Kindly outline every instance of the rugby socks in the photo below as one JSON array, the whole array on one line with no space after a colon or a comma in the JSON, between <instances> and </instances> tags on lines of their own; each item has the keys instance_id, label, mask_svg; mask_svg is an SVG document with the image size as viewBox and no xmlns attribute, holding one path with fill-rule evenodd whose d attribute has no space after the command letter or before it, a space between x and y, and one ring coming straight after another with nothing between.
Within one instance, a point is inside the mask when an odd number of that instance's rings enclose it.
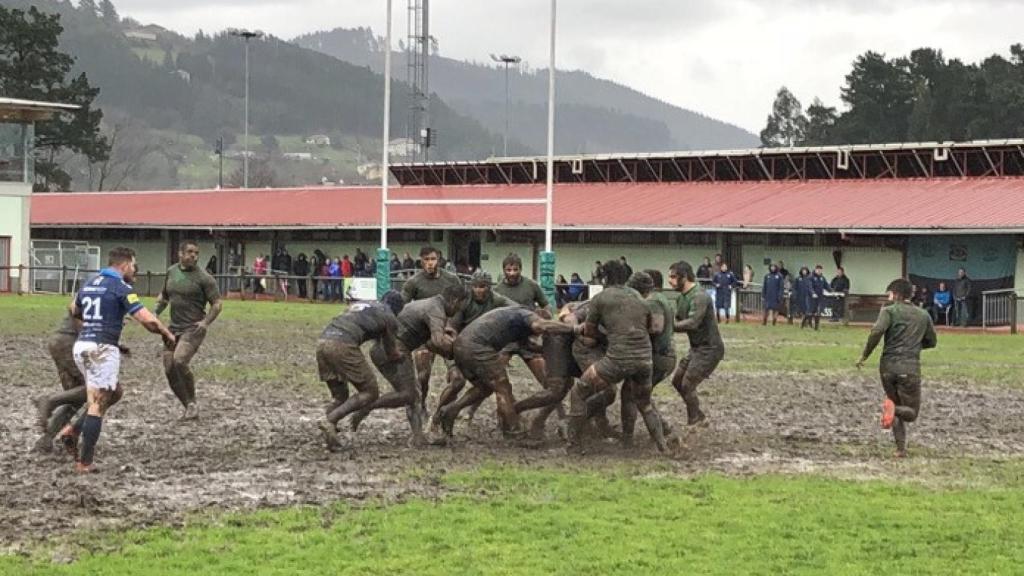
<instances>
[{"instance_id":1,"label":"rugby socks","mask_svg":"<svg viewBox=\"0 0 1024 576\"><path fill-rule=\"evenodd\" d=\"M87 414L81 427L82 439L82 444L80 450L80 462L85 465L92 464L96 444L100 435L102 424L102 417Z\"/></svg>"}]
</instances>

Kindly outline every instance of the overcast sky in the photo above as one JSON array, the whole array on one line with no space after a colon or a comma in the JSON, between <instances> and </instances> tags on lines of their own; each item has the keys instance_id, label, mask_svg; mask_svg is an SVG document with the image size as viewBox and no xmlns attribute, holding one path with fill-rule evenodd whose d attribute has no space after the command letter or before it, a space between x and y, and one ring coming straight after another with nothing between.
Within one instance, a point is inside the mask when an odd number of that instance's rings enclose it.
<instances>
[{"instance_id":1,"label":"overcast sky","mask_svg":"<svg viewBox=\"0 0 1024 576\"><path fill-rule=\"evenodd\" d=\"M1024 41L1024 0L706 0L560 0L559 10L557 67L582 70L623 83L652 96L739 125L756 133L762 128L776 89L787 84L806 106L816 95L830 105L840 106L839 89L854 57L869 49L895 56L922 46L941 48L947 56L972 62L996 52L1007 54L1010 44ZM257 28L287 39L306 32L339 27L369 26L382 35L385 21L385 0L114 0L120 12L146 23L155 23L190 35L200 28L208 32L233 26ZM431 0L431 33L437 38L442 56L484 62L492 51L522 55L535 69L548 66L549 0ZM406 0L394 0L393 42L406 35Z\"/></svg>"}]
</instances>

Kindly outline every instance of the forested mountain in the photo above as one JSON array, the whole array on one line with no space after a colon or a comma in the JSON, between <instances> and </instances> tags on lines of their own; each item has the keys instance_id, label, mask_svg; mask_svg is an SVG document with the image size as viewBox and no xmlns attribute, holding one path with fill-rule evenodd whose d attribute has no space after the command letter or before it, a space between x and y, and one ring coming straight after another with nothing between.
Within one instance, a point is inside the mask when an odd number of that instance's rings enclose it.
<instances>
[{"instance_id":1,"label":"forested mountain","mask_svg":"<svg viewBox=\"0 0 1024 576\"><path fill-rule=\"evenodd\" d=\"M557 79L557 149L564 153L587 152L661 151L675 149L712 149L757 146L756 137L742 129L663 102L611 81L599 79L580 71L559 71ZM493 132L501 134L504 129L504 69L492 66L460 61L434 55L430 59L430 89L459 111L473 117ZM512 74L511 82L511 137L535 154L546 148L546 122L547 70L526 71ZM304 35L294 39L298 45L323 52L342 60L381 71L383 42L368 28L337 29ZM393 59L393 75L399 79L405 79L405 53L395 52Z\"/></svg>"},{"instance_id":2,"label":"forested mountain","mask_svg":"<svg viewBox=\"0 0 1024 576\"><path fill-rule=\"evenodd\" d=\"M99 5L87 0L76 6L62 0L0 0L4 7L26 9L31 5L61 15L61 49L75 57L74 70L84 72L100 92L97 103L105 111L107 131L121 130L123 153L135 155L139 149L154 150L144 158L135 158L132 177L123 179L123 187L173 187L216 184L209 157L219 136L229 148L243 132L244 82L244 41L224 33L187 38L167 30L120 18L108 0ZM383 87L383 77L364 66L355 65L272 37L251 42L250 65L251 80L250 117L251 149L263 154L282 151L272 140L287 135L301 143L304 135L329 135L333 148L348 147L349 165L299 171L298 181L274 182L279 184L312 183L323 177L357 179L355 164L379 158ZM443 136L432 150L432 158L454 160L475 158L491 153L501 139L474 120L456 112L442 100L431 101L432 124ZM95 166L78 166L75 189L95 188ZM392 110L405 110L407 91L400 82L393 84ZM204 164L198 183L190 178L194 161ZM393 137L406 135L400 116L393 126ZM116 142L111 161L122 164L130 159L119 158ZM321 162L331 155L329 150L315 154ZM263 136L263 147L251 146ZM131 145L122 140L131 136Z\"/></svg>"}]
</instances>

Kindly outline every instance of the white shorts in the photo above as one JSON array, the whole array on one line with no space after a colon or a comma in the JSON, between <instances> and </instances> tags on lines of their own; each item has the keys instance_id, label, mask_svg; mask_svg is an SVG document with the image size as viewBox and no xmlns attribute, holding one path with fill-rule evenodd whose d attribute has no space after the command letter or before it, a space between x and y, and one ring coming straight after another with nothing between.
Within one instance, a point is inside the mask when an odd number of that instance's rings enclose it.
<instances>
[{"instance_id":1,"label":"white shorts","mask_svg":"<svg viewBox=\"0 0 1024 576\"><path fill-rule=\"evenodd\" d=\"M115 345L106 344L84 341L76 341L73 350L73 355L76 365L84 376L87 388L112 391L117 388L120 363L120 349Z\"/></svg>"}]
</instances>

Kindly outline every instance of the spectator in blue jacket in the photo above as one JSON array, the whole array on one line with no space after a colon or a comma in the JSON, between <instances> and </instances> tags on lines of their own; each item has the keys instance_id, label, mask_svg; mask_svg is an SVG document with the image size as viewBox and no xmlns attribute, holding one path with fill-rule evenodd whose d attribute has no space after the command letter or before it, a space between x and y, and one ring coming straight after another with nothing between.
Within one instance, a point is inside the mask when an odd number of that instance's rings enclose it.
<instances>
[{"instance_id":1,"label":"spectator in blue jacket","mask_svg":"<svg viewBox=\"0 0 1024 576\"><path fill-rule=\"evenodd\" d=\"M791 298L791 307L799 311L802 317L801 330L810 324L811 288L810 270L805 266L800 268L797 278L793 283Z\"/></svg>"},{"instance_id":2,"label":"spectator in blue jacket","mask_svg":"<svg viewBox=\"0 0 1024 576\"><path fill-rule=\"evenodd\" d=\"M738 279L735 274L728 269L728 265L723 262L720 266L720 270L712 277L712 284L715 290L715 299L716 317L721 323L721 312L725 313L725 323L729 324L733 287L738 283Z\"/></svg>"},{"instance_id":3,"label":"spectator in blue jacket","mask_svg":"<svg viewBox=\"0 0 1024 576\"><path fill-rule=\"evenodd\" d=\"M777 265L773 263L770 265L768 273L764 277L762 285L762 296L764 312L762 325L767 325L769 313L771 317L772 325L776 325L778 312L781 307L784 291L784 278Z\"/></svg>"},{"instance_id":4,"label":"spectator in blue jacket","mask_svg":"<svg viewBox=\"0 0 1024 576\"><path fill-rule=\"evenodd\" d=\"M945 282L940 282L937 289L934 293L933 302L934 304L931 311L933 322L937 323L940 316L948 321L948 314L952 301L952 297Z\"/></svg>"}]
</instances>

